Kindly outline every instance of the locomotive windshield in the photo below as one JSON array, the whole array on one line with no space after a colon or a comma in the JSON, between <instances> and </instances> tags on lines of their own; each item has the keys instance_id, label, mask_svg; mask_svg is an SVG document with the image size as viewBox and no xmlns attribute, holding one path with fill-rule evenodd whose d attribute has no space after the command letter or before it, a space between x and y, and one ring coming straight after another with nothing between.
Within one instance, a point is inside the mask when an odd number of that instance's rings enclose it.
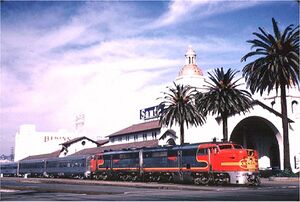
<instances>
[{"instance_id":1,"label":"locomotive windshield","mask_svg":"<svg viewBox=\"0 0 300 202\"><path fill-rule=\"evenodd\" d=\"M233 145L235 149L242 149L244 148L240 145Z\"/></svg>"},{"instance_id":2,"label":"locomotive windshield","mask_svg":"<svg viewBox=\"0 0 300 202\"><path fill-rule=\"evenodd\" d=\"M224 145L219 145L220 150L229 149L233 149L231 148L238 149L242 149L244 148L240 145L236 144L226 144Z\"/></svg>"},{"instance_id":3,"label":"locomotive windshield","mask_svg":"<svg viewBox=\"0 0 300 202\"><path fill-rule=\"evenodd\" d=\"M219 145L220 150L228 149L232 149L232 145L230 144L226 145Z\"/></svg>"}]
</instances>

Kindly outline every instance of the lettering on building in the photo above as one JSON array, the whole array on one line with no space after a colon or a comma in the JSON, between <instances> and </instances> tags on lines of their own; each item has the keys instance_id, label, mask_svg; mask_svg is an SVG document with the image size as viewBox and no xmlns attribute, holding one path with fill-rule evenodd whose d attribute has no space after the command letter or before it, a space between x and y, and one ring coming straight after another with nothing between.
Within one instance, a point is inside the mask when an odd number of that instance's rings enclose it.
<instances>
[{"instance_id":1,"label":"lettering on building","mask_svg":"<svg viewBox=\"0 0 300 202\"><path fill-rule=\"evenodd\" d=\"M68 141L72 139L71 137L67 137L55 136L44 136L44 142L46 142L54 140L59 140Z\"/></svg>"},{"instance_id":2,"label":"lettering on building","mask_svg":"<svg viewBox=\"0 0 300 202\"><path fill-rule=\"evenodd\" d=\"M163 106L160 106L159 105L155 106L146 108L140 110L140 119L147 120L154 119L159 117L160 110L163 110Z\"/></svg>"}]
</instances>

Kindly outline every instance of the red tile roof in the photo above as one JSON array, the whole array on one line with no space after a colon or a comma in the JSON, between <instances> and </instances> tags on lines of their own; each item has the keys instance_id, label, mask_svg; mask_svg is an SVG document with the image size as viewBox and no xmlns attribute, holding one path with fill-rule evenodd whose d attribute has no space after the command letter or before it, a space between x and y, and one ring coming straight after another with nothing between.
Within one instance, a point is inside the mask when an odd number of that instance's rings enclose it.
<instances>
[{"instance_id":1,"label":"red tile roof","mask_svg":"<svg viewBox=\"0 0 300 202\"><path fill-rule=\"evenodd\" d=\"M159 125L159 120L155 120L153 121L152 121L136 124L133 125L123 129L108 136L106 137L112 137L122 135L133 133L142 132L155 129L160 129L161 127L160 123Z\"/></svg>"},{"instance_id":2,"label":"red tile roof","mask_svg":"<svg viewBox=\"0 0 300 202\"><path fill-rule=\"evenodd\" d=\"M105 139L101 140L97 140L96 142L100 145L98 146L101 146L109 142L109 139Z\"/></svg>"},{"instance_id":3,"label":"red tile roof","mask_svg":"<svg viewBox=\"0 0 300 202\"><path fill-rule=\"evenodd\" d=\"M34 160L45 159L50 158L59 157L61 150L58 150L51 153L45 154L36 155L32 156L29 156L21 160Z\"/></svg>"},{"instance_id":4,"label":"red tile roof","mask_svg":"<svg viewBox=\"0 0 300 202\"><path fill-rule=\"evenodd\" d=\"M84 136L80 136L82 137L78 137L68 141L61 144L59 145L62 145L66 147L67 147L72 144L76 142L80 141L84 139L88 140L94 143L98 146L99 146L99 143L91 139Z\"/></svg>"},{"instance_id":5,"label":"red tile roof","mask_svg":"<svg viewBox=\"0 0 300 202\"><path fill-rule=\"evenodd\" d=\"M91 155L103 152L106 150L106 151L113 150L118 150L132 148L137 148L150 147L154 147L158 146L158 140L148 140L150 141L136 142L123 144L119 144L107 146L98 147L94 148L88 148L77 152L71 155L71 156L78 155Z\"/></svg>"},{"instance_id":6,"label":"red tile roof","mask_svg":"<svg viewBox=\"0 0 300 202\"><path fill-rule=\"evenodd\" d=\"M82 155L91 155L103 152L106 150L106 151L115 150L121 150L125 148L137 148L150 147L154 147L158 146L158 140L148 140L150 141L137 142L121 144L112 145L108 146L104 146L91 148L84 149L75 153L69 156ZM50 158L59 157L61 150L57 150L57 151L51 153L45 154L36 155L32 156L29 156L21 160L34 160L45 159Z\"/></svg>"}]
</instances>

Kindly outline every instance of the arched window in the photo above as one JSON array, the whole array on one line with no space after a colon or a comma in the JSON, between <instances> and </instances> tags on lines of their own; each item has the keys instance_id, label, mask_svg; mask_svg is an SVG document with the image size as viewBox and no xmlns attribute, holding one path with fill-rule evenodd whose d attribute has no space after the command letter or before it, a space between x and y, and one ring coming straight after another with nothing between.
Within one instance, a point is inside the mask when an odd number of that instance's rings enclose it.
<instances>
[{"instance_id":1,"label":"arched window","mask_svg":"<svg viewBox=\"0 0 300 202\"><path fill-rule=\"evenodd\" d=\"M169 138L171 139L167 139L169 140L165 143L168 145L170 145L175 146L176 144L173 138Z\"/></svg>"},{"instance_id":2,"label":"arched window","mask_svg":"<svg viewBox=\"0 0 300 202\"><path fill-rule=\"evenodd\" d=\"M274 99L271 103L272 109L275 103L275 100Z\"/></svg>"},{"instance_id":3,"label":"arched window","mask_svg":"<svg viewBox=\"0 0 300 202\"><path fill-rule=\"evenodd\" d=\"M298 105L298 102L295 100L293 100L291 104L291 109L293 114L296 110L296 105Z\"/></svg>"}]
</instances>

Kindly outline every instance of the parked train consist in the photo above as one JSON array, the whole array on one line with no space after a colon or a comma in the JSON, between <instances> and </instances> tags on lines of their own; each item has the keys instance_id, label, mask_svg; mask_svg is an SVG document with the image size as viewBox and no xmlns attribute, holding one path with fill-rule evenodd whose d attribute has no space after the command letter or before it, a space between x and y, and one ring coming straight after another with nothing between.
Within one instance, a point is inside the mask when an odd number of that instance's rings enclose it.
<instances>
[{"instance_id":1,"label":"parked train consist","mask_svg":"<svg viewBox=\"0 0 300 202\"><path fill-rule=\"evenodd\" d=\"M32 176L55 177L92 178L104 180L145 181L149 181L188 182L198 184L206 184L210 183L221 184L247 184L256 185L260 184L258 166L258 154L255 150L245 149L241 145L230 143L222 143L210 142L212 143L189 144L178 146L132 149L116 151L107 151L96 155L78 156L73 156L40 160L20 161L16 163L1 164L1 175L6 176L19 176L28 175Z\"/></svg>"}]
</instances>

